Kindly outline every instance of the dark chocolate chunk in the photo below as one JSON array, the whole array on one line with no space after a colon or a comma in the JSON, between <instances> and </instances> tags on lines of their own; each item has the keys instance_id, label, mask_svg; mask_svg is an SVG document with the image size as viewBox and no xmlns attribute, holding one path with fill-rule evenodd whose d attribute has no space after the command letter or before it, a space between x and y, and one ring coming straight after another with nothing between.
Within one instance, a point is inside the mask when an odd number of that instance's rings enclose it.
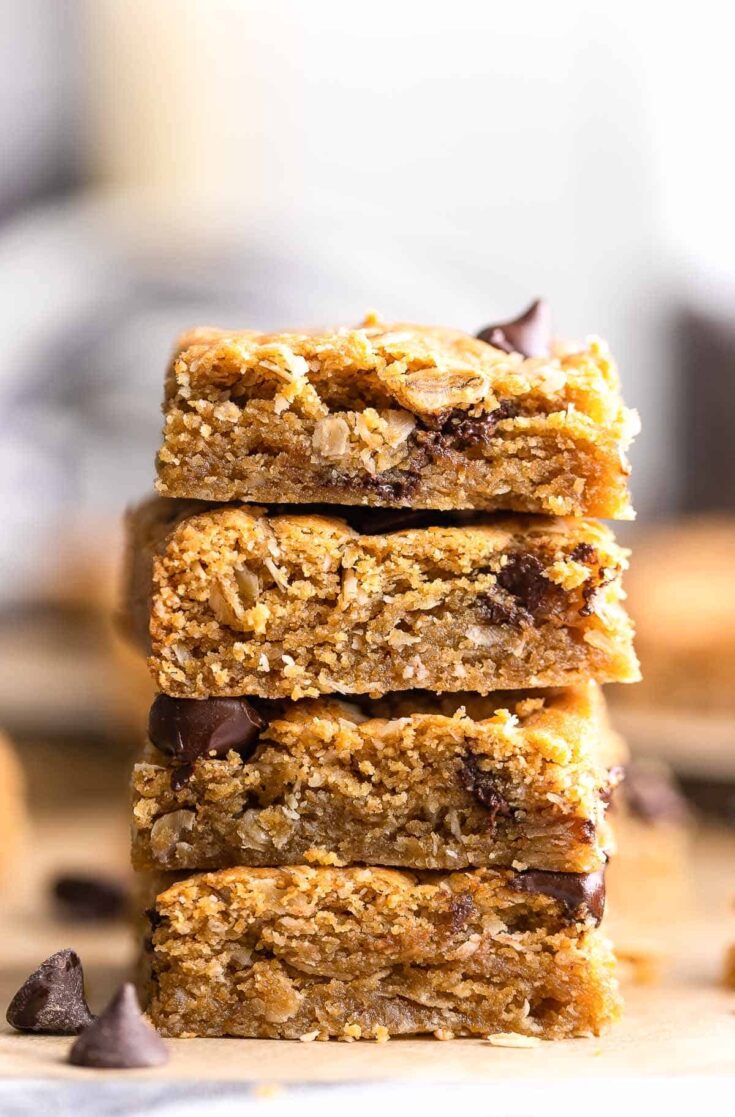
<instances>
[{"instance_id":1,"label":"dark chocolate chunk","mask_svg":"<svg viewBox=\"0 0 735 1117\"><path fill-rule=\"evenodd\" d=\"M587 563L594 562L597 554L595 549L589 542L581 542L574 548L570 554L570 559L582 563Z\"/></svg>"},{"instance_id":2,"label":"dark chocolate chunk","mask_svg":"<svg viewBox=\"0 0 735 1117\"><path fill-rule=\"evenodd\" d=\"M464 757L459 769L460 779L464 787L488 812L488 830L494 828L498 817L511 818L513 813L509 803L498 789L495 774L481 768L478 757L470 751Z\"/></svg>"},{"instance_id":3,"label":"dark chocolate chunk","mask_svg":"<svg viewBox=\"0 0 735 1117\"><path fill-rule=\"evenodd\" d=\"M363 475L356 475L335 469L330 471L328 483L339 492L346 490L375 497L389 505L408 505L420 479L420 473L416 462L416 467L404 471L394 470L394 477L383 474L371 475L367 473Z\"/></svg>"},{"instance_id":4,"label":"dark chocolate chunk","mask_svg":"<svg viewBox=\"0 0 735 1117\"><path fill-rule=\"evenodd\" d=\"M52 885L53 896L59 915L64 919L72 921L100 921L116 919L125 913L128 902L128 893L121 883L111 878L82 875L64 875L57 878Z\"/></svg>"},{"instance_id":5,"label":"dark chocolate chunk","mask_svg":"<svg viewBox=\"0 0 735 1117\"><path fill-rule=\"evenodd\" d=\"M194 764L186 764L173 769L171 773L171 786L174 791L179 791L187 784L193 774Z\"/></svg>"},{"instance_id":6,"label":"dark chocolate chunk","mask_svg":"<svg viewBox=\"0 0 735 1117\"><path fill-rule=\"evenodd\" d=\"M243 698L210 698L201 700L174 698L159 693L151 708L149 718L149 736L154 746L173 759L176 764L174 778L180 786L191 774L191 767L199 757L225 757L230 750L238 752L246 759L253 755L260 732L266 725L265 720L252 704Z\"/></svg>"},{"instance_id":7,"label":"dark chocolate chunk","mask_svg":"<svg viewBox=\"0 0 735 1117\"><path fill-rule=\"evenodd\" d=\"M164 1042L143 1016L134 987L130 982L120 988L104 1011L79 1037L72 1046L69 1055L69 1062L75 1065L96 1068L127 1069L160 1066L168 1061L169 1055Z\"/></svg>"},{"instance_id":8,"label":"dark chocolate chunk","mask_svg":"<svg viewBox=\"0 0 735 1117\"><path fill-rule=\"evenodd\" d=\"M354 529L365 535L382 535L402 531L439 525L442 521L442 514L426 510L413 510L409 508L386 509L358 507L354 509L342 510L338 511Z\"/></svg>"},{"instance_id":9,"label":"dark chocolate chunk","mask_svg":"<svg viewBox=\"0 0 735 1117\"><path fill-rule=\"evenodd\" d=\"M439 438L453 449L465 450L488 443L494 435L499 422L518 416L518 407L510 401L503 401L498 407L477 417L470 416L464 410L454 410L447 416L443 417L438 429Z\"/></svg>"},{"instance_id":10,"label":"dark chocolate chunk","mask_svg":"<svg viewBox=\"0 0 735 1117\"><path fill-rule=\"evenodd\" d=\"M536 300L520 317L509 322L488 326L476 336L494 347L509 353L517 352L526 357L546 357L550 356L551 338L551 317L548 305L544 300Z\"/></svg>"},{"instance_id":11,"label":"dark chocolate chunk","mask_svg":"<svg viewBox=\"0 0 735 1117\"><path fill-rule=\"evenodd\" d=\"M548 895L562 904L571 922L582 921L588 914L598 925L602 919L605 905L605 892L604 869L591 873L571 873L536 870L531 869L517 874L511 881L511 885L515 890L535 894Z\"/></svg>"},{"instance_id":12,"label":"dark chocolate chunk","mask_svg":"<svg viewBox=\"0 0 735 1117\"><path fill-rule=\"evenodd\" d=\"M529 553L512 554L497 575L497 583L515 598L519 605L532 616L546 610L558 596L560 592L559 588L542 574L544 567L538 557Z\"/></svg>"},{"instance_id":13,"label":"dark chocolate chunk","mask_svg":"<svg viewBox=\"0 0 735 1117\"><path fill-rule=\"evenodd\" d=\"M59 951L48 958L29 976L13 998L7 1010L6 1019L11 1026L20 1031L61 1035L78 1035L95 1020L85 1000L83 969L78 955L71 948Z\"/></svg>"},{"instance_id":14,"label":"dark chocolate chunk","mask_svg":"<svg viewBox=\"0 0 735 1117\"><path fill-rule=\"evenodd\" d=\"M533 619L530 613L515 603L508 604L498 601L488 593L479 594L477 603L479 612L490 624L499 625L505 625L518 628L525 624L531 624Z\"/></svg>"}]
</instances>

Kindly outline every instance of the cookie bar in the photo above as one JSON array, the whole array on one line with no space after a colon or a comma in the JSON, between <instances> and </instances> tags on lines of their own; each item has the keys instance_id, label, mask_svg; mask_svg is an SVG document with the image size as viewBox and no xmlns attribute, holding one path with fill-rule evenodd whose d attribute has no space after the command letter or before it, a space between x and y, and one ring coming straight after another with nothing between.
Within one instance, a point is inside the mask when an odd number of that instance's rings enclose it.
<instances>
[{"instance_id":1,"label":"cookie bar","mask_svg":"<svg viewBox=\"0 0 735 1117\"><path fill-rule=\"evenodd\" d=\"M582 345L553 346L549 337L524 357L523 341L504 344L512 332L484 331L493 344L455 330L412 325L387 325L370 316L359 328L320 333L263 334L254 331L194 330L181 337L166 381L164 439L158 458L158 491L165 496L210 500L281 501L445 509L466 508L631 519L625 451L637 429L637 416L623 406L617 371L604 343L594 338Z\"/></svg>"},{"instance_id":2,"label":"cookie bar","mask_svg":"<svg viewBox=\"0 0 735 1117\"><path fill-rule=\"evenodd\" d=\"M375 1038L437 1032L442 1036L512 1032L548 1038L599 1033L619 1015L619 1001L611 950L595 929L602 912L604 892L603 875L498 872L486 869L417 878L406 872L376 868L300 868L233 868L183 879L157 896L150 915L145 992L150 1019L164 1036L324 1038Z\"/></svg>"},{"instance_id":3,"label":"cookie bar","mask_svg":"<svg viewBox=\"0 0 735 1117\"><path fill-rule=\"evenodd\" d=\"M227 507L198 514L177 524L153 562L154 592L151 613L152 671L159 690L178 697L257 695L268 698L367 693L374 696L408 688L486 693L499 689L570 685L591 676L598 681L632 681L638 678L631 626L622 605L621 577L628 553L616 545L609 530L594 521L515 517L456 526L417 527L371 535L369 522L360 532L336 516L275 515L257 507Z\"/></svg>"},{"instance_id":4,"label":"cookie bar","mask_svg":"<svg viewBox=\"0 0 735 1117\"><path fill-rule=\"evenodd\" d=\"M696 516L652 529L636 542L636 561L627 580L631 612L635 619L644 678L640 687L631 688L617 698L632 710L654 714L669 711L675 720L687 712L697 723L688 730L700 738L710 719L723 718L723 752L731 752L735 733L735 609L735 519Z\"/></svg>"},{"instance_id":5,"label":"cookie bar","mask_svg":"<svg viewBox=\"0 0 735 1117\"><path fill-rule=\"evenodd\" d=\"M615 836L616 851L606 871L607 904L606 929L615 944L615 952L624 974L640 984L658 981L670 958L670 928L689 916L692 900L690 874L691 840L691 817L685 801L677 787L670 770L660 762L639 759L625 765L624 778L613 794L609 813Z\"/></svg>"},{"instance_id":6,"label":"cookie bar","mask_svg":"<svg viewBox=\"0 0 735 1117\"><path fill-rule=\"evenodd\" d=\"M612 845L604 811L621 771L605 748L604 708L599 688L591 684L573 690L437 697L414 691L356 704L330 699L257 705L234 699L181 700L159 695L151 714L151 740L133 771L133 865L138 869L196 869L309 863L339 865L359 862L422 869L445 869L497 865L586 872L601 868Z\"/></svg>"},{"instance_id":7,"label":"cookie bar","mask_svg":"<svg viewBox=\"0 0 735 1117\"><path fill-rule=\"evenodd\" d=\"M14 861L21 844L26 825L26 818L24 796L24 783L19 763L10 740L0 732L0 881L5 881L9 878Z\"/></svg>"}]
</instances>

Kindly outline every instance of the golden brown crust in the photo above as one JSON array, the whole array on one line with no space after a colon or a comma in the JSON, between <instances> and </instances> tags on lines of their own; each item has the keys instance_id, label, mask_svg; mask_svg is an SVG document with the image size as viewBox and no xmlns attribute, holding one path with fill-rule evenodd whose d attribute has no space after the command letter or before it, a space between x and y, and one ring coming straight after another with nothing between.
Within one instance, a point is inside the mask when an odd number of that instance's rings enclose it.
<instances>
[{"instance_id":1,"label":"golden brown crust","mask_svg":"<svg viewBox=\"0 0 735 1117\"><path fill-rule=\"evenodd\" d=\"M376 1037L447 1030L458 1036L510 1031L549 1037L598 1033L618 1016L619 1006L612 956L581 908L574 918L567 907L551 896L518 888L516 874L482 870L417 878L407 873L375 868L314 870L302 867L286 869L233 869L186 878L158 896L153 911L147 999L152 1021L165 1035L316 1036Z\"/></svg>"},{"instance_id":2,"label":"golden brown crust","mask_svg":"<svg viewBox=\"0 0 735 1117\"><path fill-rule=\"evenodd\" d=\"M482 698L473 694L438 698L416 691L354 706L331 698L279 704L252 755L245 760L234 752L220 759L199 758L184 786L171 786L175 764L149 745L133 773L133 860L137 869L203 869L240 865L330 864L369 863L431 870L496 865L585 873L602 868L612 845L604 815L612 786L609 768L617 762L606 742L607 727L601 693L593 683L575 690L501 693Z\"/></svg>"},{"instance_id":3,"label":"golden brown crust","mask_svg":"<svg viewBox=\"0 0 735 1117\"><path fill-rule=\"evenodd\" d=\"M446 508L477 508L630 518L625 451L637 429L637 417L622 405L617 371L603 343L595 339L578 348L559 348L548 358L523 359L455 330L368 320L362 327L322 333L259 334L254 331L194 330L181 338L166 384L164 443L158 458L159 490L163 495L214 500L285 501Z\"/></svg>"},{"instance_id":4,"label":"golden brown crust","mask_svg":"<svg viewBox=\"0 0 735 1117\"><path fill-rule=\"evenodd\" d=\"M284 515L275 517L256 507L229 507L200 514L178 525L154 561L155 592L151 614L152 672L160 690L182 698L245 694L294 698L329 693L377 695L416 686L439 691L473 690L480 693L509 688L571 685L591 677L599 681L632 681L638 677L630 624L621 603L621 576L628 560L607 529L594 521L509 517L472 526L417 528L380 535L362 535L334 517Z\"/></svg>"}]
</instances>

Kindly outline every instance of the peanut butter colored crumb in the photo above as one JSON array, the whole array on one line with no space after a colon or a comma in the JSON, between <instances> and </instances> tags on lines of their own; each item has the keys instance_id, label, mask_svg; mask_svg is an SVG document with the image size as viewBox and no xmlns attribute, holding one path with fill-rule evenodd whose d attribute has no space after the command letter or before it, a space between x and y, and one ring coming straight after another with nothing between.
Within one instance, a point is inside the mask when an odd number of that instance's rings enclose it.
<instances>
[{"instance_id":1,"label":"peanut butter colored crumb","mask_svg":"<svg viewBox=\"0 0 735 1117\"><path fill-rule=\"evenodd\" d=\"M192 516L171 529L167 519L144 564L153 570L150 667L160 689L173 696L198 698L244 694L297 699L325 694L379 694L414 687L451 691L571 685L591 677L601 682L634 681L640 675L632 646L632 627L623 606L622 578L628 559L605 526L586 520L512 517L454 526L408 528L381 534L362 533L335 516L276 514L263 509L227 507Z\"/></svg>"},{"instance_id":2,"label":"peanut butter colored crumb","mask_svg":"<svg viewBox=\"0 0 735 1117\"><path fill-rule=\"evenodd\" d=\"M164 440L158 458L158 489L163 495L211 500L282 501L443 508L511 509L524 512L630 518L626 451L639 426L636 414L623 406L616 368L604 343L595 337L580 345L558 344L548 357L525 359L455 330L407 324L385 324L371 314L359 328L319 333L295 332L273 335L205 328L189 331L179 341L166 383Z\"/></svg>"},{"instance_id":3,"label":"peanut butter colored crumb","mask_svg":"<svg viewBox=\"0 0 735 1117\"><path fill-rule=\"evenodd\" d=\"M620 1013L612 952L588 908L570 909L553 895L518 886L513 872L484 869L418 878L407 872L373 868L232 869L189 876L157 895L153 905L146 1003L153 1023L163 1035L234 1036L311 1039L373 1037L379 1042L391 1035L496 1036L510 1032L541 1039L602 1032Z\"/></svg>"}]
</instances>

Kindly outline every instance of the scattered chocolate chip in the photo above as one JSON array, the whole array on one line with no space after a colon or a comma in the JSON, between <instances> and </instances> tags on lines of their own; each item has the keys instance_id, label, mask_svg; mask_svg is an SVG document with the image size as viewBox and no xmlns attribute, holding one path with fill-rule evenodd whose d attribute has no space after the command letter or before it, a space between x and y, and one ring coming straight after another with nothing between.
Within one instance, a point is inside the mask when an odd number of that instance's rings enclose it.
<instances>
[{"instance_id":1,"label":"scattered chocolate chip","mask_svg":"<svg viewBox=\"0 0 735 1117\"><path fill-rule=\"evenodd\" d=\"M538 557L529 553L518 553L510 556L507 562L498 573L497 578L498 585L512 595L523 609L532 616L548 609L562 591L543 574L544 566Z\"/></svg>"},{"instance_id":2,"label":"scattered chocolate chip","mask_svg":"<svg viewBox=\"0 0 735 1117\"><path fill-rule=\"evenodd\" d=\"M625 782L622 789L622 797L630 812L642 821L650 823L665 821L680 823L684 822L687 816L686 805L678 789L665 772L657 768L634 764L628 767L625 774Z\"/></svg>"},{"instance_id":3,"label":"scattered chocolate chip","mask_svg":"<svg viewBox=\"0 0 735 1117\"><path fill-rule=\"evenodd\" d=\"M536 300L520 317L509 322L488 326L476 336L494 347L509 353L517 352L526 357L549 357L551 349L551 318L549 306L544 300Z\"/></svg>"},{"instance_id":4,"label":"scattered chocolate chip","mask_svg":"<svg viewBox=\"0 0 735 1117\"><path fill-rule=\"evenodd\" d=\"M71 948L59 951L48 958L29 976L13 998L7 1010L6 1019L11 1026L20 1031L61 1035L78 1035L95 1020L85 1000L83 969L78 955Z\"/></svg>"},{"instance_id":5,"label":"scattered chocolate chip","mask_svg":"<svg viewBox=\"0 0 735 1117\"><path fill-rule=\"evenodd\" d=\"M111 920L119 917L126 911L129 896L126 889L117 881L110 878L81 875L62 875L53 882L52 889L54 900L59 914L63 919L82 922Z\"/></svg>"},{"instance_id":6,"label":"scattered chocolate chip","mask_svg":"<svg viewBox=\"0 0 735 1117\"><path fill-rule=\"evenodd\" d=\"M605 904L605 892L604 869L591 873L571 873L536 870L528 870L518 873L511 881L511 885L515 890L535 894L548 895L562 904L570 920L574 922L584 919L587 913L598 925L603 918Z\"/></svg>"},{"instance_id":7,"label":"scattered chocolate chip","mask_svg":"<svg viewBox=\"0 0 735 1117\"><path fill-rule=\"evenodd\" d=\"M242 698L179 699L159 694L152 705L149 716L149 736L154 746L173 759L176 765L171 776L174 788L183 786L191 774L194 762L201 757L224 757L231 750L238 752L246 759L253 755L260 732L266 726L266 721L250 702Z\"/></svg>"},{"instance_id":8,"label":"scattered chocolate chip","mask_svg":"<svg viewBox=\"0 0 735 1117\"><path fill-rule=\"evenodd\" d=\"M125 1069L159 1066L167 1062L169 1057L166 1047L159 1035L143 1017L134 987L131 983L126 983L120 989L103 1012L79 1037L72 1046L69 1055L69 1062L75 1065L96 1068Z\"/></svg>"},{"instance_id":9,"label":"scattered chocolate chip","mask_svg":"<svg viewBox=\"0 0 735 1117\"><path fill-rule=\"evenodd\" d=\"M461 782L464 787L488 812L488 830L494 829L498 817L511 818L513 813L509 803L498 789L494 774L481 768L477 756L469 751L464 757L460 766L459 773Z\"/></svg>"}]
</instances>

